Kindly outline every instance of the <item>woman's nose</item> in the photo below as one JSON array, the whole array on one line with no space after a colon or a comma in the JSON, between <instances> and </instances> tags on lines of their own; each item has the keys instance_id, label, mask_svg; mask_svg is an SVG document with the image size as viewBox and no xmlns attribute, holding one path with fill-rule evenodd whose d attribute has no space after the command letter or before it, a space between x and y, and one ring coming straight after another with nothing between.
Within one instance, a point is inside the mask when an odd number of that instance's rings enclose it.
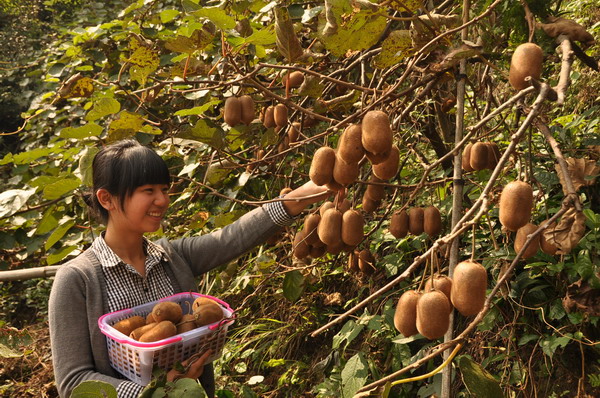
<instances>
[{"instance_id":1,"label":"woman's nose","mask_svg":"<svg viewBox=\"0 0 600 398\"><path fill-rule=\"evenodd\" d=\"M156 205L162 205L160 206L168 205L170 201L170 199L168 194L169 193L160 191L155 195L155 199L154 201Z\"/></svg>"}]
</instances>

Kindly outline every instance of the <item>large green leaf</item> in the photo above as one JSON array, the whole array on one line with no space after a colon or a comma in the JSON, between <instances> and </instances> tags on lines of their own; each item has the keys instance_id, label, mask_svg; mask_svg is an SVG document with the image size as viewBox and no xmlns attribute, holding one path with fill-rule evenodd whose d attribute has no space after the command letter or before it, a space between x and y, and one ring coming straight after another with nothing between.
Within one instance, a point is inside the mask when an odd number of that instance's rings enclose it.
<instances>
[{"instance_id":1,"label":"large green leaf","mask_svg":"<svg viewBox=\"0 0 600 398\"><path fill-rule=\"evenodd\" d=\"M131 137L136 133L141 130L144 120L142 116L136 113L132 113L127 111L122 111L117 118L112 121L109 126L108 139L112 142Z\"/></svg>"},{"instance_id":2,"label":"large green leaf","mask_svg":"<svg viewBox=\"0 0 600 398\"><path fill-rule=\"evenodd\" d=\"M463 376L464 382L470 393L476 398L504 398L503 392L497 380L480 365L466 356L460 356L457 362Z\"/></svg>"},{"instance_id":3,"label":"large green leaf","mask_svg":"<svg viewBox=\"0 0 600 398\"><path fill-rule=\"evenodd\" d=\"M52 233L47 240L45 244L45 250L47 250L59 241L68 231L71 228L76 224L75 220L69 219L61 220L62 224L57 227Z\"/></svg>"},{"instance_id":4,"label":"large green leaf","mask_svg":"<svg viewBox=\"0 0 600 398\"><path fill-rule=\"evenodd\" d=\"M63 129L59 132L59 136L65 138L82 139L95 136L99 136L103 131L102 127L97 124L92 122L79 127L67 127Z\"/></svg>"},{"instance_id":5,"label":"large green leaf","mask_svg":"<svg viewBox=\"0 0 600 398\"><path fill-rule=\"evenodd\" d=\"M297 270L293 270L285 274L283 285L283 294L286 298L292 302L295 302L301 296L304 291L305 285L305 279L301 272Z\"/></svg>"},{"instance_id":6,"label":"large green leaf","mask_svg":"<svg viewBox=\"0 0 600 398\"><path fill-rule=\"evenodd\" d=\"M20 210L24 207L28 199L35 193L36 189L32 188L33 189L14 189L5 191L0 194L0 217L6 217L10 216Z\"/></svg>"},{"instance_id":7,"label":"large green leaf","mask_svg":"<svg viewBox=\"0 0 600 398\"><path fill-rule=\"evenodd\" d=\"M223 10L218 7L204 7L194 12L195 17L206 18L212 22L219 28L223 30L233 29L236 25L236 20Z\"/></svg>"},{"instance_id":8,"label":"large green leaf","mask_svg":"<svg viewBox=\"0 0 600 398\"><path fill-rule=\"evenodd\" d=\"M90 121L94 121L111 114L114 114L120 111L121 107L119 102L113 98L107 97L103 97L94 102L94 104L91 109L86 116L84 120Z\"/></svg>"},{"instance_id":9,"label":"large green leaf","mask_svg":"<svg viewBox=\"0 0 600 398\"><path fill-rule=\"evenodd\" d=\"M117 398L117 392L115 388L110 384L105 382L99 381L84 381L75 387L71 393L70 398Z\"/></svg>"},{"instance_id":10,"label":"large green leaf","mask_svg":"<svg viewBox=\"0 0 600 398\"><path fill-rule=\"evenodd\" d=\"M347 398L352 398L359 389L363 387L368 377L368 365L366 360L360 351L349 359L341 373L342 383L342 397Z\"/></svg>"},{"instance_id":11,"label":"large green leaf","mask_svg":"<svg viewBox=\"0 0 600 398\"><path fill-rule=\"evenodd\" d=\"M77 188L81 185L81 181L77 178L71 177L69 178L64 178L54 182L45 186L43 190L43 195L45 199L51 200L59 198L64 195L71 193Z\"/></svg>"},{"instance_id":12,"label":"large green leaf","mask_svg":"<svg viewBox=\"0 0 600 398\"><path fill-rule=\"evenodd\" d=\"M65 258L72 252L79 248L76 246L65 246L52 254L48 255L46 259L46 263L49 265L52 265L60 262Z\"/></svg>"},{"instance_id":13,"label":"large green leaf","mask_svg":"<svg viewBox=\"0 0 600 398\"><path fill-rule=\"evenodd\" d=\"M412 48L412 40L410 36L410 32L407 30L396 30L391 32L382 44L382 50L373 60L373 65L378 68L386 68L396 64L401 60L410 55Z\"/></svg>"}]
</instances>

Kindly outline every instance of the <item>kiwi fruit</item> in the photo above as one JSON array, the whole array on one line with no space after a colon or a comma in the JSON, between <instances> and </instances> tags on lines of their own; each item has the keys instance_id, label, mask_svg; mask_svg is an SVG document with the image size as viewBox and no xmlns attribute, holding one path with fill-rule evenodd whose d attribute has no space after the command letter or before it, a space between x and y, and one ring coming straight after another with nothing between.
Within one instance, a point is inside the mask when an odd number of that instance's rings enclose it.
<instances>
[{"instance_id":1,"label":"kiwi fruit","mask_svg":"<svg viewBox=\"0 0 600 398\"><path fill-rule=\"evenodd\" d=\"M442 224L441 215L437 207L433 206L429 206L424 209L424 214L423 229L425 233L432 237L439 235L442 229Z\"/></svg>"},{"instance_id":2,"label":"kiwi fruit","mask_svg":"<svg viewBox=\"0 0 600 398\"><path fill-rule=\"evenodd\" d=\"M391 149L388 151L383 153L377 154L372 153L368 151L365 151L365 155L370 162L374 165L377 165L381 163L386 161L390 155L391 151Z\"/></svg>"},{"instance_id":3,"label":"kiwi fruit","mask_svg":"<svg viewBox=\"0 0 600 398\"><path fill-rule=\"evenodd\" d=\"M201 297L197 297L192 304L192 312L193 312L199 307L203 305L208 304L210 305L214 303L216 304L216 302L208 297L200 296Z\"/></svg>"},{"instance_id":4,"label":"kiwi fruit","mask_svg":"<svg viewBox=\"0 0 600 398\"><path fill-rule=\"evenodd\" d=\"M297 88L301 86L304 81L304 74L300 71L291 71L293 72L289 72L286 76L286 80L288 83L288 87L291 88Z\"/></svg>"},{"instance_id":5,"label":"kiwi fruit","mask_svg":"<svg viewBox=\"0 0 600 398\"><path fill-rule=\"evenodd\" d=\"M293 249L292 253L296 258L301 259L305 258L309 255L310 247L306 240L306 236L304 230L299 230L294 236L292 245Z\"/></svg>"},{"instance_id":6,"label":"kiwi fruit","mask_svg":"<svg viewBox=\"0 0 600 398\"><path fill-rule=\"evenodd\" d=\"M333 170L335 165L336 155L335 150L330 147L324 146L315 151L311 164L309 172L309 177L316 185L320 186L325 185L330 183L333 177Z\"/></svg>"},{"instance_id":7,"label":"kiwi fruit","mask_svg":"<svg viewBox=\"0 0 600 398\"><path fill-rule=\"evenodd\" d=\"M310 246L309 251L309 256L312 258L318 258L322 257L326 252L327 254L327 247L321 244L321 246Z\"/></svg>"},{"instance_id":8,"label":"kiwi fruit","mask_svg":"<svg viewBox=\"0 0 600 398\"><path fill-rule=\"evenodd\" d=\"M436 290L432 290L421 295L417 301L416 310L416 327L419 333L431 340L437 339L443 337L449 328L450 320L450 315L452 307L447 297L443 292Z\"/></svg>"},{"instance_id":9,"label":"kiwi fruit","mask_svg":"<svg viewBox=\"0 0 600 398\"><path fill-rule=\"evenodd\" d=\"M344 189L344 186L335 181L332 175L332 177L329 183L325 184L328 190L333 191L340 191Z\"/></svg>"},{"instance_id":10,"label":"kiwi fruit","mask_svg":"<svg viewBox=\"0 0 600 398\"><path fill-rule=\"evenodd\" d=\"M400 162L399 155L399 150L397 146L393 145L388 158L380 163L373 165L373 174L377 177L382 180L389 180L395 177L398 172Z\"/></svg>"},{"instance_id":11,"label":"kiwi fruit","mask_svg":"<svg viewBox=\"0 0 600 398\"><path fill-rule=\"evenodd\" d=\"M342 214L349 210L352 206L349 200L345 199L344 199L340 202L339 202L337 207L339 211L343 213Z\"/></svg>"},{"instance_id":12,"label":"kiwi fruit","mask_svg":"<svg viewBox=\"0 0 600 398\"><path fill-rule=\"evenodd\" d=\"M255 105L254 101L252 97L248 95L244 95L239 98L241 109L241 120L244 124L249 125L255 118Z\"/></svg>"},{"instance_id":13,"label":"kiwi fruit","mask_svg":"<svg viewBox=\"0 0 600 398\"><path fill-rule=\"evenodd\" d=\"M335 204L333 202L329 201L325 201L320 207L319 209L319 213L322 218L326 210L330 209L335 207Z\"/></svg>"},{"instance_id":14,"label":"kiwi fruit","mask_svg":"<svg viewBox=\"0 0 600 398\"><path fill-rule=\"evenodd\" d=\"M359 260L359 252L358 250L354 250L349 254L348 259L348 261L347 266L349 271L353 273L358 273L360 270L358 262Z\"/></svg>"},{"instance_id":15,"label":"kiwi fruit","mask_svg":"<svg viewBox=\"0 0 600 398\"><path fill-rule=\"evenodd\" d=\"M362 128L360 124L350 124L344 131L340 137L337 148L338 156L348 163L357 163L365 156L365 151L362 145Z\"/></svg>"},{"instance_id":16,"label":"kiwi fruit","mask_svg":"<svg viewBox=\"0 0 600 398\"><path fill-rule=\"evenodd\" d=\"M471 148L472 150L473 143L468 143L465 147L462 154L462 169L467 172L473 171L473 169L470 164Z\"/></svg>"},{"instance_id":17,"label":"kiwi fruit","mask_svg":"<svg viewBox=\"0 0 600 398\"><path fill-rule=\"evenodd\" d=\"M146 332L153 328L158 323L154 322L138 327L129 334L129 337L137 341L139 341L140 337Z\"/></svg>"},{"instance_id":18,"label":"kiwi fruit","mask_svg":"<svg viewBox=\"0 0 600 398\"><path fill-rule=\"evenodd\" d=\"M366 192L364 193L362 200L362 209L367 213L371 213L375 211L380 205L381 204L381 200L373 200L368 196Z\"/></svg>"},{"instance_id":19,"label":"kiwi fruit","mask_svg":"<svg viewBox=\"0 0 600 398\"><path fill-rule=\"evenodd\" d=\"M487 168L488 162L488 147L485 143L481 142L477 142L473 144L473 145L470 151L470 165L472 169L477 171Z\"/></svg>"},{"instance_id":20,"label":"kiwi fruit","mask_svg":"<svg viewBox=\"0 0 600 398\"><path fill-rule=\"evenodd\" d=\"M177 335L177 329L175 325L172 321L164 320L159 322L152 328L140 336L139 341L142 342L152 342L161 340Z\"/></svg>"},{"instance_id":21,"label":"kiwi fruit","mask_svg":"<svg viewBox=\"0 0 600 398\"><path fill-rule=\"evenodd\" d=\"M373 274L375 270L375 259L369 249L364 249L359 252L359 259L358 263L360 271L364 274L368 276Z\"/></svg>"},{"instance_id":22,"label":"kiwi fruit","mask_svg":"<svg viewBox=\"0 0 600 398\"><path fill-rule=\"evenodd\" d=\"M424 289L427 292L433 290L438 290L442 292L446 295L449 300L451 300L452 280L450 277L443 275L435 275L433 278L429 278L425 284Z\"/></svg>"},{"instance_id":23,"label":"kiwi fruit","mask_svg":"<svg viewBox=\"0 0 600 398\"><path fill-rule=\"evenodd\" d=\"M512 56L509 72L509 83L517 90L522 90L529 87L529 83L525 81L526 77L530 76L539 81L541 74L544 55L542 49L537 45L533 43L523 43L516 48Z\"/></svg>"},{"instance_id":24,"label":"kiwi fruit","mask_svg":"<svg viewBox=\"0 0 600 398\"><path fill-rule=\"evenodd\" d=\"M499 219L502 225L507 229L511 231L516 231L528 223L531 217L533 202L533 192L531 187L528 183L521 181L512 181L503 188L500 198L499 205Z\"/></svg>"},{"instance_id":25,"label":"kiwi fruit","mask_svg":"<svg viewBox=\"0 0 600 398\"><path fill-rule=\"evenodd\" d=\"M156 322L153 317L152 314L152 312L150 312L146 317L146 324L148 324Z\"/></svg>"},{"instance_id":26,"label":"kiwi fruit","mask_svg":"<svg viewBox=\"0 0 600 398\"><path fill-rule=\"evenodd\" d=\"M378 201L382 200L385 196L385 186L378 184L368 184L365 193L365 195L374 201ZM381 180L376 177L372 176L369 180L369 182L381 182Z\"/></svg>"},{"instance_id":27,"label":"kiwi fruit","mask_svg":"<svg viewBox=\"0 0 600 398\"><path fill-rule=\"evenodd\" d=\"M497 165L501 155L498 145L494 142L487 142L488 150L488 163L487 168L491 170L495 169L496 165Z\"/></svg>"},{"instance_id":28,"label":"kiwi fruit","mask_svg":"<svg viewBox=\"0 0 600 398\"><path fill-rule=\"evenodd\" d=\"M424 231L424 209L419 207L413 207L408 211L409 223L409 232L414 235L421 235Z\"/></svg>"},{"instance_id":29,"label":"kiwi fruit","mask_svg":"<svg viewBox=\"0 0 600 398\"><path fill-rule=\"evenodd\" d=\"M217 322L221 321L224 317L223 311L220 305L213 301L202 304L196 308L193 313L197 327L201 327Z\"/></svg>"},{"instance_id":30,"label":"kiwi fruit","mask_svg":"<svg viewBox=\"0 0 600 398\"><path fill-rule=\"evenodd\" d=\"M332 244L326 246L326 249L327 253L334 255L340 254L344 249L344 245L343 241L340 240Z\"/></svg>"},{"instance_id":31,"label":"kiwi fruit","mask_svg":"<svg viewBox=\"0 0 600 398\"><path fill-rule=\"evenodd\" d=\"M353 183L358 178L359 172L359 168L358 163L347 163L340 157L336 153L336 158L334 163L333 174L333 178L335 181L343 186L346 186Z\"/></svg>"},{"instance_id":32,"label":"kiwi fruit","mask_svg":"<svg viewBox=\"0 0 600 398\"><path fill-rule=\"evenodd\" d=\"M409 221L408 213L404 210L397 210L392 214L390 222L390 226L389 228L390 232L395 238L400 239L406 237L408 233Z\"/></svg>"},{"instance_id":33,"label":"kiwi fruit","mask_svg":"<svg viewBox=\"0 0 600 398\"><path fill-rule=\"evenodd\" d=\"M300 134L301 126L302 125L298 122L293 122L288 130L287 134L288 134L289 143L291 144L297 141Z\"/></svg>"},{"instance_id":34,"label":"kiwi fruit","mask_svg":"<svg viewBox=\"0 0 600 398\"><path fill-rule=\"evenodd\" d=\"M361 126L362 130L361 140L365 150L373 154L381 154L389 152L392 147L393 135L388 115L382 111L368 111L363 117Z\"/></svg>"},{"instance_id":35,"label":"kiwi fruit","mask_svg":"<svg viewBox=\"0 0 600 398\"><path fill-rule=\"evenodd\" d=\"M303 230L304 234L307 244L313 246L320 242L317 232L318 226L321 220L321 217L319 213L314 213L306 216L304 222ZM317 246L323 246L322 245Z\"/></svg>"},{"instance_id":36,"label":"kiwi fruit","mask_svg":"<svg viewBox=\"0 0 600 398\"><path fill-rule=\"evenodd\" d=\"M480 312L483 307L486 298L487 278L487 272L483 266L476 262L468 260L458 263L455 267L452 277L451 300L453 306L464 316L471 316Z\"/></svg>"},{"instance_id":37,"label":"kiwi fruit","mask_svg":"<svg viewBox=\"0 0 600 398\"><path fill-rule=\"evenodd\" d=\"M514 242L514 247L515 253L519 253L523 247L527 239L528 235L532 234L538 227L532 223L528 223L517 230ZM530 243L529 245L520 258L526 259L531 257L535 255L540 247L540 235L538 234Z\"/></svg>"},{"instance_id":38,"label":"kiwi fruit","mask_svg":"<svg viewBox=\"0 0 600 398\"><path fill-rule=\"evenodd\" d=\"M342 240L346 245L353 246L357 245L363 240L364 236L364 217L357 211L352 209L343 213L342 217L342 221L341 236Z\"/></svg>"},{"instance_id":39,"label":"kiwi fruit","mask_svg":"<svg viewBox=\"0 0 600 398\"><path fill-rule=\"evenodd\" d=\"M231 96L227 98L225 102L223 116L225 123L232 127L236 126L236 125L240 124L242 115L242 106L239 98Z\"/></svg>"},{"instance_id":40,"label":"kiwi fruit","mask_svg":"<svg viewBox=\"0 0 600 398\"><path fill-rule=\"evenodd\" d=\"M290 187L285 187L280 190L279 196L284 196L289 193L293 191L294 190Z\"/></svg>"},{"instance_id":41,"label":"kiwi fruit","mask_svg":"<svg viewBox=\"0 0 600 398\"><path fill-rule=\"evenodd\" d=\"M263 123L264 127L268 128L272 128L276 127L276 125L274 115L274 107L272 106L268 106L264 111Z\"/></svg>"},{"instance_id":42,"label":"kiwi fruit","mask_svg":"<svg viewBox=\"0 0 600 398\"><path fill-rule=\"evenodd\" d=\"M277 127L283 127L287 125L288 121L288 109L286 105L284 104L277 104L274 108L274 120Z\"/></svg>"},{"instance_id":43,"label":"kiwi fruit","mask_svg":"<svg viewBox=\"0 0 600 398\"><path fill-rule=\"evenodd\" d=\"M408 337L412 336L418 333L416 325L417 309L417 303L421 295L420 292L413 290L405 291L398 300L395 311L394 320L394 325L397 331L399 331L403 336Z\"/></svg>"},{"instance_id":44,"label":"kiwi fruit","mask_svg":"<svg viewBox=\"0 0 600 398\"><path fill-rule=\"evenodd\" d=\"M177 334L179 334L187 332L192 330L196 328L195 318L193 314L184 314L180 322L176 325L177 330Z\"/></svg>"},{"instance_id":45,"label":"kiwi fruit","mask_svg":"<svg viewBox=\"0 0 600 398\"><path fill-rule=\"evenodd\" d=\"M343 214L335 208L331 208L326 210L323 215L317 229L318 235L321 241L328 246L333 246L341 242L341 235Z\"/></svg>"},{"instance_id":46,"label":"kiwi fruit","mask_svg":"<svg viewBox=\"0 0 600 398\"><path fill-rule=\"evenodd\" d=\"M146 324L146 318L136 315L122 320L112 325L113 328L127 336L134 330Z\"/></svg>"},{"instance_id":47,"label":"kiwi fruit","mask_svg":"<svg viewBox=\"0 0 600 398\"><path fill-rule=\"evenodd\" d=\"M159 323L166 320L170 321L174 323L178 323L181 319L183 312L182 308L177 302L169 301L165 301L157 303L153 308L152 312L154 320Z\"/></svg>"}]
</instances>

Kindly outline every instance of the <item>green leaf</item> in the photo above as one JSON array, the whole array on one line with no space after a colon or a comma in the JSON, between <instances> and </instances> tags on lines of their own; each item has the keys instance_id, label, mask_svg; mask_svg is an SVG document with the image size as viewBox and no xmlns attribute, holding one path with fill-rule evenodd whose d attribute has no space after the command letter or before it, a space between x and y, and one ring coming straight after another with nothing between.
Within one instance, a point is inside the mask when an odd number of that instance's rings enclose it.
<instances>
[{"instance_id":1,"label":"green leaf","mask_svg":"<svg viewBox=\"0 0 600 398\"><path fill-rule=\"evenodd\" d=\"M377 68L383 69L396 64L403 59L409 56L412 51L412 41L409 30L396 30L391 32L382 44L382 50L373 60L373 65Z\"/></svg>"},{"instance_id":2,"label":"green leaf","mask_svg":"<svg viewBox=\"0 0 600 398\"><path fill-rule=\"evenodd\" d=\"M219 129L209 126L205 120L201 119L193 126L183 129L176 135L180 138L192 139L209 145L220 150L224 145L224 141L223 132Z\"/></svg>"},{"instance_id":3,"label":"green leaf","mask_svg":"<svg viewBox=\"0 0 600 398\"><path fill-rule=\"evenodd\" d=\"M301 296L304 290L305 286L305 279L301 272L297 270L293 270L293 271L286 273L283 283L283 294L289 301L294 302Z\"/></svg>"},{"instance_id":4,"label":"green leaf","mask_svg":"<svg viewBox=\"0 0 600 398\"><path fill-rule=\"evenodd\" d=\"M350 358L344 367L341 373L342 385L342 397L347 398L352 398L359 389L364 386L368 376L368 365L362 353L360 352Z\"/></svg>"},{"instance_id":5,"label":"green leaf","mask_svg":"<svg viewBox=\"0 0 600 398\"><path fill-rule=\"evenodd\" d=\"M48 250L64 236L68 231L71 228L76 224L75 220L69 219L61 225L56 228L49 237L45 244L45 250Z\"/></svg>"},{"instance_id":6,"label":"green leaf","mask_svg":"<svg viewBox=\"0 0 600 398\"><path fill-rule=\"evenodd\" d=\"M206 18L212 22L219 28L223 30L228 30L232 29L236 26L236 22L234 18L229 15L223 10L218 7L204 7L194 12L195 17Z\"/></svg>"},{"instance_id":7,"label":"green leaf","mask_svg":"<svg viewBox=\"0 0 600 398\"><path fill-rule=\"evenodd\" d=\"M181 28L181 34L171 39L167 40L165 47L172 51L190 54L196 51L200 51L213 41L214 35L200 25L200 27L188 33L185 29ZM193 26L199 25L197 23ZM190 25L188 28L192 28Z\"/></svg>"},{"instance_id":8,"label":"green leaf","mask_svg":"<svg viewBox=\"0 0 600 398\"><path fill-rule=\"evenodd\" d=\"M60 262L72 252L77 249L78 249L77 246L66 246L51 254L47 256L46 261L48 265L52 265Z\"/></svg>"},{"instance_id":9,"label":"green leaf","mask_svg":"<svg viewBox=\"0 0 600 398\"><path fill-rule=\"evenodd\" d=\"M41 235L45 234L56 228L58 225L59 220L56 216L57 214L57 210L55 206L51 206L48 210L46 210L42 218L38 224L37 223L36 234Z\"/></svg>"},{"instance_id":10,"label":"green leaf","mask_svg":"<svg viewBox=\"0 0 600 398\"><path fill-rule=\"evenodd\" d=\"M174 115L179 116L199 115L203 114L207 111L213 109L214 107L222 102L221 100L212 100L200 106L194 107L195 108L183 109L178 111L174 113Z\"/></svg>"},{"instance_id":11,"label":"green leaf","mask_svg":"<svg viewBox=\"0 0 600 398\"><path fill-rule=\"evenodd\" d=\"M2 327L0 334L0 357L5 358L16 358L21 357L24 355L22 347L31 344L33 341L30 334L25 330L20 330L10 327Z\"/></svg>"},{"instance_id":12,"label":"green leaf","mask_svg":"<svg viewBox=\"0 0 600 398\"><path fill-rule=\"evenodd\" d=\"M141 86L145 85L147 77L157 69L160 63L160 58L157 52L154 50L141 44L137 38L132 38L129 45L130 49L133 51L131 55L127 60L132 65L129 72L133 80L138 82Z\"/></svg>"},{"instance_id":13,"label":"green leaf","mask_svg":"<svg viewBox=\"0 0 600 398\"><path fill-rule=\"evenodd\" d=\"M59 136L65 138L82 139L95 136L99 136L103 131L102 127L97 124L92 122L79 127L67 127L63 129L59 132Z\"/></svg>"},{"instance_id":14,"label":"green leaf","mask_svg":"<svg viewBox=\"0 0 600 398\"><path fill-rule=\"evenodd\" d=\"M470 393L476 398L504 398L503 392L497 380L477 363L473 361L467 356L460 356L457 362L460 370L461 370L464 382Z\"/></svg>"},{"instance_id":15,"label":"green leaf","mask_svg":"<svg viewBox=\"0 0 600 398\"><path fill-rule=\"evenodd\" d=\"M81 181L77 178L65 178L45 186L42 192L44 198L50 200L57 199L64 195L71 193L77 188L81 185Z\"/></svg>"},{"instance_id":16,"label":"green leaf","mask_svg":"<svg viewBox=\"0 0 600 398\"><path fill-rule=\"evenodd\" d=\"M120 103L113 98L104 97L97 100L94 104L92 108L88 113L85 118L86 121L94 121L111 114L114 114L120 111L121 107Z\"/></svg>"},{"instance_id":17,"label":"green leaf","mask_svg":"<svg viewBox=\"0 0 600 398\"><path fill-rule=\"evenodd\" d=\"M244 42L249 44L253 44L257 46L269 46L276 43L276 36L275 32L274 25L269 26L259 30L255 30L252 35L246 38Z\"/></svg>"},{"instance_id":18,"label":"green leaf","mask_svg":"<svg viewBox=\"0 0 600 398\"><path fill-rule=\"evenodd\" d=\"M12 162L16 165L29 164L41 158L46 157L52 154L56 154L59 148L65 144L61 144L54 147L45 147L33 149L29 151L24 152L14 155L10 153L5 156L0 162L0 166L1 165L7 164Z\"/></svg>"},{"instance_id":19,"label":"green leaf","mask_svg":"<svg viewBox=\"0 0 600 398\"><path fill-rule=\"evenodd\" d=\"M164 9L166 10L161 11L159 15L162 23L166 24L174 20L180 13L180 11L172 9Z\"/></svg>"},{"instance_id":20,"label":"green leaf","mask_svg":"<svg viewBox=\"0 0 600 398\"><path fill-rule=\"evenodd\" d=\"M358 324L353 320L346 322L338 334L335 335L332 340L332 348L335 350L341 347L342 343L346 342L344 343L346 348L361 332L364 328L366 326L362 324Z\"/></svg>"},{"instance_id":21,"label":"green leaf","mask_svg":"<svg viewBox=\"0 0 600 398\"><path fill-rule=\"evenodd\" d=\"M108 140L112 142L131 137L133 135L141 130L144 121L142 116L136 113L132 113L127 111L122 111L117 118L112 121L109 126L108 136Z\"/></svg>"},{"instance_id":22,"label":"green leaf","mask_svg":"<svg viewBox=\"0 0 600 398\"><path fill-rule=\"evenodd\" d=\"M92 381L88 380L82 382L74 388L69 398L117 398L117 392L115 388L110 384L106 382L98 381Z\"/></svg>"},{"instance_id":23,"label":"green leaf","mask_svg":"<svg viewBox=\"0 0 600 398\"><path fill-rule=\"evenodd\" d=\"M92 177L92 166L93 160L95 156L99 150L94 147L86 147L83 151L82 155L79 159L77 172L78 170L79 177L83 184L91 188L93 184Z\"/></svg>"},{"instance_id":24,"label":"green leaf","mask_svg":"<svg viewBox=\"0 0 600 398\"><path fill-rule=\"evenodd\" d=\"M36 188L30 189L14 189L5 191L0 194L0 218L8 217L12 215L23 208L30 197L36 192Z\"/></svg>"}]
</instances>

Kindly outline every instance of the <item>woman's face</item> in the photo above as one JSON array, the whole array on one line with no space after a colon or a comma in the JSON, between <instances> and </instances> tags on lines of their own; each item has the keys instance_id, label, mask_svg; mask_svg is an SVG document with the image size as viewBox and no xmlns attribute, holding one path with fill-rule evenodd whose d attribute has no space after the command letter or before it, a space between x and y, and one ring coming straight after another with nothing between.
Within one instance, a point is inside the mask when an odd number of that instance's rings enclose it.
<instances>
[{"instance_id":1,"label":"woman's face","mask_svg":"<svg viewBox=\"0 0 600 398\"><path fill-rule=\"evenodd\" d=\"M165 184L146 184L135 189L131 196L126 198L124 204L123 209L117 205L109 212L109 224L120 229L129 230L136 233L155 232L160 228L160 224L166 213L170 200L168 195L169 185Z\"/></svg>"}]
</instances>

